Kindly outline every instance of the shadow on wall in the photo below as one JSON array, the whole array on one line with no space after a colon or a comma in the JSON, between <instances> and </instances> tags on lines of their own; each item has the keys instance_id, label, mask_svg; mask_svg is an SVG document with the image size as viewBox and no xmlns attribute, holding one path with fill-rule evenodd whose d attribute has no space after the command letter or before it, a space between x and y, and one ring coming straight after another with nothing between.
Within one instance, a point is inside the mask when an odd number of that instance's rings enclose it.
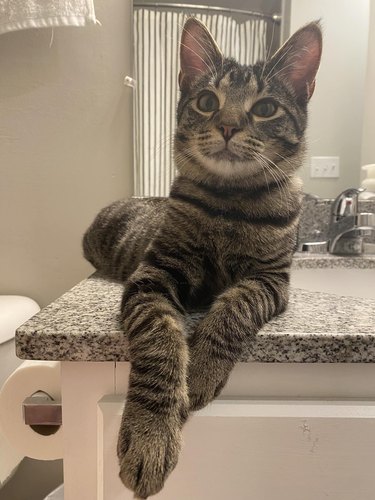
<instances>
[{"instance_id":1,"label":"shadow on wall","mask_svg":"<svg viewBox=\"0 0 375 500\"><path fill-rule=\"evenodd\" d=\"M5 484L0 490L0 500L42 500L59 485L63 483L63 460L44 461L25 458L20 464L15 473Z\"/></svg>"}]
</instances>

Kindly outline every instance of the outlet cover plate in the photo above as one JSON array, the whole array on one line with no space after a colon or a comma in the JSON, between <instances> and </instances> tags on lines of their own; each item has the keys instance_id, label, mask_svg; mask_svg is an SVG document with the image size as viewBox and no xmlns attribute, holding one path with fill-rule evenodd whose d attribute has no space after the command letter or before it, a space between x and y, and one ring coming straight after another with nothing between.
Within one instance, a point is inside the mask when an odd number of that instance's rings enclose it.
<instances>
[{"instance_id":1,"label":"outlet cover plate","mask_svg":"<svg viewBox=\"0 0 375 500\"><path fill-rule=\"evenodd\" d=\"M340 174L340 158L338 157L318 156L320 157L311 157L310 170L310 178L338 178Z\"/></svg>"}]
</instances>

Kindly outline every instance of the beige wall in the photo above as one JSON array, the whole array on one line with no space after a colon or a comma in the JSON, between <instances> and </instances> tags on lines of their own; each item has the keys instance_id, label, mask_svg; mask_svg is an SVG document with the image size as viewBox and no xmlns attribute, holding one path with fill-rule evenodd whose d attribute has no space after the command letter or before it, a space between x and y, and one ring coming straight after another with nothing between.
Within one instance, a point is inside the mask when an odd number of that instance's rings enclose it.
<instances>
[{"instance_id":1,"label":"beige wall","mask_svg":"<svg viewBox=\"0 0 375 500\"><path fill-rule=\"evenodd\" d=\"M374 93L375 85L375 0L370 0L370 24L371 28L369 34L369 41L367 63L367 70L365 94L365 104L363 130L362 164L375 163L375 91Z\"/></svg>"},{"instance_id":2,"label":"beige wall","mask_svg":"<svg viewBox=\"0 0 375 500\"><path fill-rule=\"evenodd\" d=\"M130 0L95 0L96 14L102 25L79 28L55 28L51 47L51 29L18 31L0 36L0 56L1 64L0 89L0 294L19 294L33 297L41 306L49 303L91 272L91 268L82 258L80 245L82 234L100 208L111 201L132 194L131 160L132 156L131 132L132 120L130 89L122 84L124 76L131 73Z\"/></svg>"},{"instance_id":3,"label":"beige wall","mask_svg":"<svg viewBox=\"0 0 375 500\"><path fill-rule=\"evenodd\" d=\"M322 63L318 74L316 90L310 104L310 113L309 138L310 150L304 166L301 172L305 187L305 191L325 197L334 197L345 188L358 186L360 181L364 96L368 39L369 0L292 0L291 13L291 33L307 22L321 18L324 30L324 41ZM341 176L337 179L310 179L309 164L310 156L340 156Z\"/></svg>"}]
</instances>

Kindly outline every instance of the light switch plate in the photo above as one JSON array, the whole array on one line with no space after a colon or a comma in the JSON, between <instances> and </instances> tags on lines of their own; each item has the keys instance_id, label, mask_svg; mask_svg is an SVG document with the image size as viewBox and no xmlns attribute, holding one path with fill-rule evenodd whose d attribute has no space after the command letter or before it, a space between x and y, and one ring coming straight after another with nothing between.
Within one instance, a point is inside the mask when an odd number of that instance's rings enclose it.
<instances>
[{"instance_id":1,"label":"light switch plate","mask_svg":"<svg viewBox=\"0 0 375 500\"><path fill-rule=\"evenodd\" d=\"M320 157L311 157L310 170L310 178L338 178L340 173L339 170L339 157L318 156Z\"/></svg>"}]
</instances>

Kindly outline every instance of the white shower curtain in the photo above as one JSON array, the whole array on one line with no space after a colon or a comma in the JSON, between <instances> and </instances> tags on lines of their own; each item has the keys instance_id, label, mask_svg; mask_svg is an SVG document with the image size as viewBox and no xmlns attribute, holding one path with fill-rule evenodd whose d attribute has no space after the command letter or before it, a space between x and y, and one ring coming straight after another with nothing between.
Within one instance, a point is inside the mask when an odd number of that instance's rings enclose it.
<instances>
[{"instance_id":1,"label":"white shower curtain","mask_svg":"<svg viewBox=\"0 0 375 500\"><path fill-rule=\"evenodd\" d=\"M267 19L246 17L242 15L234 17L223 13L202 13L161 9L155 6L141 7L134 6L135 77L136 81L134 106L135 128L134 132L135 141L134 194L139 197L160 196L167 196L175 174L172 151L172 144L176 118L175 119L178 96L179 41L182 28L187 17L193 15L206 24L223 52L226 56L236 58L241 64L251 64L266 57L266 45Z\"/></svg>"}]
</instances>

